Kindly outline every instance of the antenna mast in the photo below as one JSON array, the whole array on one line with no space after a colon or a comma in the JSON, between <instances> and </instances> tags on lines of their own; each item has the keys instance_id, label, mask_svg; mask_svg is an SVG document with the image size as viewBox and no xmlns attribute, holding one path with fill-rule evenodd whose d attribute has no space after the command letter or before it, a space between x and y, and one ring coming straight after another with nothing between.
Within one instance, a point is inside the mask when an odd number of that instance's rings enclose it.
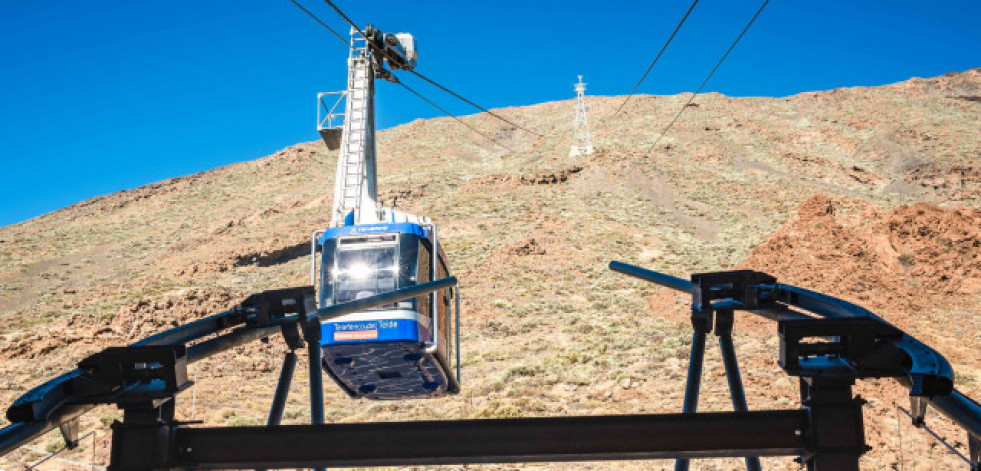
<instances>
[{"instance_id":1,"label":"antenna mast","mask_svg":"<svg viewBox=\"0 0 981 471\"><path fill-rule=\"evenodd\" d=\"M578 75L579 82L574 84L574 88L577 93L577 107L575 121L573 141L569 156L572 157L584 155L589 155L593 153L593 148L588 125L584 95L587 84L582 82L582 75Z\"/></svg>"}]
</instances>

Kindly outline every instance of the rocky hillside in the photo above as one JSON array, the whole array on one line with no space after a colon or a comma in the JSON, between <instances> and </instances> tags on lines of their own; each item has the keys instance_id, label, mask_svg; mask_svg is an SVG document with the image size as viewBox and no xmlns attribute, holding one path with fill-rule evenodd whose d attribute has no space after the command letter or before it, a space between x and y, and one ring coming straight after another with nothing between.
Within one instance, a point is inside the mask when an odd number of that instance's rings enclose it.
<instances>
[{"instance_id":1,"label":"rocky hillside","mask_svg":"<svg viewBox=\"0 0 981 471\"><path fill-rule=\"evenodd\" d=\"M587 97L596 153L586 158L567 158L575 107L572 100L494 111L544 134L540 139L481 114L463 118L498 142L491 142L447 118L417 121L379 133L380 192L387 205L434 218L463 294L463 393L446 399L397 402L354 401L328 386L326 413L331 422L629 413L676 412L681 408L690 335L685 298L608 271L609 260L620 260L683 276L693 272L743 267L765 270L785 281L856 301L938 348L954 365L960 390L981 398L981 353L977 348L981 314L981 69L879 87L838 89L779 98L733 98L715 94L699 96L656 148L650 144L688 96L637 96L615 117L623 97ZM165 328L227 308L257 291L307 283L310 233L328 223L335 157L318 141L291 145L273 155L86 201L0 230L0 405L104 347L124 344ZM215 424L262 424L284 349L274 342L247 346L195 366L196 393L181 395L177 414ZM857 390L868 398L868 442L876 448L864 459L868 468L944 469L956 463L939 445L898 418L893 402L907 403L894 384L885 381L862 383ZM778 369L775 325L739 316L735 333L751 409L798 407L796 383ZM78 449L59 457L103 465L107 462L108 426L120 414L106 407L86 417L82 430L97 432ZM708 350L702 408L725 411L730 403L717 351ZM34 445L0 459L0 468L13 469L41 458L38 450L58 448L61 438L51 433ZM298 366L286 422L299 423L307 418L305 367ZM669 469L672 463L660 461L621 464L583 463L582 468ZM740 460L694 461L693 469L734 469ZM961 447L966 439L933 415L929 421ZM765 467L797 469L791 459L769 459ZM49 461L42 469L73 468L67 461Z\"/></svg>"}]
</instances>

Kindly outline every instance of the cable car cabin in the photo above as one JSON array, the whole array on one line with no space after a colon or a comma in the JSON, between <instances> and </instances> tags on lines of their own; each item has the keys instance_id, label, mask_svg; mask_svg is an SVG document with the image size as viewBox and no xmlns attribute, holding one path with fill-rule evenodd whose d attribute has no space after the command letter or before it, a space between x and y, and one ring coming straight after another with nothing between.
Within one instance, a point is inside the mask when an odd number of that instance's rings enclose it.
<instances>
[{"instance_id":1,"label":"cable car cabin","mask_svg":"<svg viewBox=\"0 0 981 471\"><path fill-rule=\"evenodd\" d=\"M322 324L323 365L328 374L351 396L375 399L398 399L412 397L430 397L459 392L459 384L450 367L456 346L452 343L451 306L457 304L457 325L459 312L454 289L445 289L428 295L341 317ZM321 250L319 306L325 307L443 278L449 276L444 254L435 237L435 226L430 224L394 223L349 226L327 229L319 239Z\"/></svg>"}]
</instances>

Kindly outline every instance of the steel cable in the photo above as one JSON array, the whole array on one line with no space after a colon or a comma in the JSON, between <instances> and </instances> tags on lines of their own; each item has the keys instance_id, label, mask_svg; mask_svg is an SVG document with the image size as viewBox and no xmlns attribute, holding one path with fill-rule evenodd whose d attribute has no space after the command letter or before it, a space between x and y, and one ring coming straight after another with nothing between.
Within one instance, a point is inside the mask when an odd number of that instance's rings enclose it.
<instances>
[{"instance_id":1,"label":"steel cable","mask_svg":"<svg viewBox=\"0 0 981 471\"><path fill-rule=\"evenodd\" d=\"M648 153L656 146L677 120L686 108L691 104L693 100L701 91L731 52L760 15L768 4L770 0L765 0L759 9L746 26L733 42L725 53L695 91L685 104L678 112L647 151Z\"/></svg>"},{"instance_id":2,"label":"steel cable","mask_svg":"<svg viewBox=\"0 0 981 471\"><path fill-rule=\"evenodd\" d=\"M315 15L295 0L290 0L290 1L323 27L331 33L347 46L353 48L353 46L341 35L329 26L322 21Z\"/></svg>"},{"instance_id":3,"label":"steel cable","mask_svg":"<svg viewBox=\"0 0 981 471\"><path fill-rule=\"evenodd\" d=\"M652 69L687 19L699 0L694 0L689 8L653 60L637 83L622 103L613 114L613 118L617 115L627 103L648 75Z\"/></svg>"},{"instance_id":4,"label":"steel cable","mask_svg":"<svg viewBox=\"0 0 981 471\"><path fill-rule=\"evenodd\" d=\"M513 152L514 150L502 144L493 138L473 127L456 116L438 105L400 81L396 81L396 83L443 113L452 118L472 131L480 135L503 148Z\"/></svg>"}]
</instances>

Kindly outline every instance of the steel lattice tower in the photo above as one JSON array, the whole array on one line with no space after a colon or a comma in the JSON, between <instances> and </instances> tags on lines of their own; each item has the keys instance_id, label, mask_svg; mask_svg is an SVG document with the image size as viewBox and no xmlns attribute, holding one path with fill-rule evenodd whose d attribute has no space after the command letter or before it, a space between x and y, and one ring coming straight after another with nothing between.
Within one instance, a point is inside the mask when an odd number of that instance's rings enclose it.
<instances>
[{"instance_id":1,"label":"steel lattice tower","mask_svg":"<svg viewBox=\"0 0 981 471\"><path fill-rule=\"evenodd\" d=\"M578 75L579 82L573 85L577 94L577 106L574 131L573 142L569 156L589 155L593 153L593 149L588 124L584 95L587 84L582 82L582 75Z\"/></svg>"}]
</instances>

